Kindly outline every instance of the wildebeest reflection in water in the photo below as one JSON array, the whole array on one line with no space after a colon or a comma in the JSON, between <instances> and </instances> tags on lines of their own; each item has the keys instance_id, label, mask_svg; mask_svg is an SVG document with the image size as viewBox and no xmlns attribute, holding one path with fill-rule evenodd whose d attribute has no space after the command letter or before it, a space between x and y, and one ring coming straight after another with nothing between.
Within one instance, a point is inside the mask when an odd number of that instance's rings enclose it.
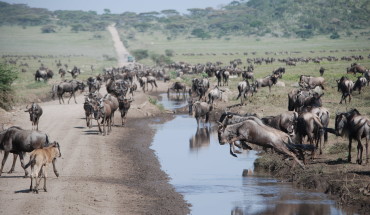
<instances>
[{"instance_id":1,"label":"wildebeest reflection in water","mask_svg":"<svg viewBox=\"0 0 370 215\"><path fill-rule=\"evenodd\" d=\"M168 96L168 100L173 101L179 102L183 102L186 101L187 95L186 93L168 93L167 96Z\"/></svg>"},{"instance_id":2,"label":"wildebeest reflection in water","mask_svg":"<svg viewBox=\"0 0 370 215\"><path fill-rule=\"evenodd\" d=\"M231 212L232 215L249 215L253 214L264 215L272 215L279 214L292 215L296 214L307 215L336 214L336 211L333 211L329 204L321 204L317 202L321 199L315 199L313 194L309 199L313 198L313 204L299 203L299 199L297 204L291 203L278 203L286 201L293 202L295 197L288 194L283 194L277 199L271 199L273 207L267 207L264 209L255 211L251 208L245 207L235 207Z\"/></svg>"},{"instance_id":3,"label":"wildebeest reflection in water","mask_svg":"<svg viewBox=\"0 0 370 215\"><path fill-rule=\"evenodd\" d=\"M210 128L208 127L198 127L196 132L189 140L190 149L191 151L196 150L202 147L208 147L210 144Z\"/></svg>"}]
</instances>

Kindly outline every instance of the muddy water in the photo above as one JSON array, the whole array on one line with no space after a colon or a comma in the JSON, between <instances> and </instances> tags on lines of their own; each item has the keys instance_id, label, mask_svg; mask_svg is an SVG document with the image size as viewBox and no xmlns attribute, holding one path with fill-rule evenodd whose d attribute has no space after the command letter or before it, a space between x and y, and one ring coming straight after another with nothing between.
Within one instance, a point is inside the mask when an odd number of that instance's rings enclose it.
<instances>
[{"instance_id":1,"label":"muddy water","mask_svg":"<svg viewBox=\"0 0 370 215\"><path fill-rule=\"evenodd\" d=\"M183 194L186 200L192 205L190 214L348 214L335 207L335 202L329 199L323 194L294 189L289 183L281 183L272 178L253 175L242 177L243 170L253 170L253 163L257 156L255 151L244 152L236 158L231 156L227 145L222 146L218 144L217 133L213 125L205 125L198 129L195 119L187 115L178 115L175 119L162 125L156 125L157 130L152 147L156 152L163 169L171 178L170 183L174 185L177 191ZM173 106L183 106L177 101L171 105L171 100L162 100L162 104L167 108Z\"/></svg>"}]
</instances>

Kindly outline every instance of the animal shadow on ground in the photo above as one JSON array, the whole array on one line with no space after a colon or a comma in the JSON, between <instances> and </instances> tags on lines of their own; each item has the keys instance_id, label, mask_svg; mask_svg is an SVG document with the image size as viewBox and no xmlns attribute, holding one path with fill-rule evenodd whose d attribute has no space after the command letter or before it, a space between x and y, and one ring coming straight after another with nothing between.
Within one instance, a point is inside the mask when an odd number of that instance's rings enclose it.
<instances>
[{"instance_id":1,"label":"animal shadow on ground","mask_svg":"<svg viewBox=\"0 0 370 215\"><path fill-rule=\"evenodd\" d=\"M88 130L83 132L85 133L83 134L88 135L98 135L101 133L97 130Z\"/></svg>"},{"instance_id":2,"label":"animal shadow on ground","mask_svg":"<svg viewBox=\"0 0 370 215\"><path fill-rule=\"evenodd\" d=\"M352 173L360 175L363 175L370 176L370 171L352 171L354 172L350 172Z\"/></svg>"},{"instance_id":3,"label":"animal shadow on ground","mask_svg":"<svg viewBox=\"0 0 370 215\"><path fill-rule=\"evenodd\" d=\"M86 128L87 127L77 126L73 128L82 129Z\"/></svg>"},{"instance_id":4,"label":"animal shadow on ground","mask_svg":"<svg viewBox=\"0 0 370 215\"><path fill-rule=\"evenodd\" d=\"M13 192L17 194L18 193L30 193L31 192L30 189L23 189L25 190L20 190Z\"/></svg>"},{"instance_id":5,"label":"animal shadow on ground","mask_svg":"<svg viewBox=\"0 0 370 215\"><path fill-rule=\"evenodd\" d=\"M345 164L349 162L340 158L336 160L325 161L327 162L324 162L328 165L332 165Z\"/></svg>"},{"instance_id":6,"label":"animal shadow on ground","mask_svg":"<svg viewBox=\"0 0 370 215\"><path fill-rule=\"evenodd\" d=\"M23 176L17 176L13 175L11 176L12 175L6 176L4 176L4 175L0 177L1 178L26 178ZM12 173L14 174L14 172ZM4 173L4 172L3 171L3 173ZM6 173L6 172L5 171L5 173ZM28 178L28 177L27 176L27 178Z\"/></svg>"}]
</instances>

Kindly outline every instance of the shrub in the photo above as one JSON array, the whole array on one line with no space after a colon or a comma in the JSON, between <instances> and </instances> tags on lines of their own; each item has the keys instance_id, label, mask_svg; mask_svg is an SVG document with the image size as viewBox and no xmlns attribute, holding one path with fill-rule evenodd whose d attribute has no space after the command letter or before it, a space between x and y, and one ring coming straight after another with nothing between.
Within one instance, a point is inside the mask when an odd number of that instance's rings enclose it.
<instances>
[{"instance_id":1,"label":"shrub","mask_svg":"<svg viewBox=\"0 0 370 215\"><path fill-rule=\"evenodd\" d=\"M14 102L14 91L12 87L12 83L17 79L18 75L14 70L5 64L1 63L0 64L0 107L6 110L10 110L11 106Z\"/></svg>"}]
</instances>

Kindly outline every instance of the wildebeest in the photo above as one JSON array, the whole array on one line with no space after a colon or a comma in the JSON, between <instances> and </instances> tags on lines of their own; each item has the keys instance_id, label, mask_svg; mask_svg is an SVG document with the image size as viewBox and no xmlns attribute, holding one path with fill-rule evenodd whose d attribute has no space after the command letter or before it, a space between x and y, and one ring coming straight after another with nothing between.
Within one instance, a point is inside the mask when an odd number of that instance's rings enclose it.
<instances>
[{"instance_id":1,"label":"wildebeest","mask_svg":"<svg viewBox=\"0 0 370 215\"><path fill-rule=\"evenodd\" d=\"M25 168L27 168L31 165L31 177L30 191L33 191L34 193L38 193L38 187L42 178L44 178L44 186L43 188L46 193L47 191L46 184L47 172L47 168L49 164L53 162L56 158L61 157L61 154L60 147L59 143L54 141L50 146L44 148L38 149L33 150L30 154L30 160L28 164L26 164ZM35 180L35 185L33 188L33 180Z\"/></svg>"},{"instance_id":2,"label":"wildebeest","mask_svg":"<svg viewBox=\"0 0 370 215\"><path fill-rule=\"evenodd\" d=\"M341 105L343 100L344 100L346 104L347 101L346 98L349 97L349 103L351 102L352 92L354 84L351 80L344 76L342 76L340 80L336 80L337 82L338 91L341 91L342 93L341 99L340 102Z\"/></svg>"},{"instance_id":3,"label":"wildebeest","mask_svg":"<svg viewBox=\"0 0 370 215\"><path fill-rule=\"evenodd\" d=\"M225 71L224 70L222 74L223 82L223 86L226 86L224 85L228 86L228 81L230 76L230 72L226 70Z\"/></svg>"},{"instance_id":4,"label":"wildebeest","mask_svg":"<svg viewBox=\"0 0 370 215\"><path fill-rule=\"evenodd\" d=\"M177 93L181 93L179 92L182 91L184 95L186 92L186 87L185 83L179 82L175 82L175 84L174 82L170 88L169 87L167 92L169 95L170 91L176 91Z\"/></svg>"},{"instance_id":5,"label":"wildebeest","mask_svg":"<svg viewBox=\"0 0 370 215\"><path fill-rule=\"evenodd\" d=\"M328 133L327 129L329 124L330 118L330 114L329 110L323 107L311 107L306 110L316 115L319 118L322 125L324 129L319 129L319 131L316 137L316 144L317 148L319 144L320 155L321 153L322 155L322 139L324 139L324 145L328 140Z\"/></svg>"},{"instance_id":6,"label":"wildebeest","mask_svg":"<svg viewBox=\"0 0 370 215\"><path fill-rule=\"evenodd\" d=\"M321 98L324 94L325 93L321 94L321 95L314 91L305 89L292 89L288 94L288 110L290 111L294 111L292 110L299 112L306 107L320 107L322 106L322 102Z\"/></svg>"},{"instance_id":7,"label":"wildebeest","mask_svg":"<svg viewBox=\"0 0 370 215\"><path fill-rule=\"evenodd\" d=\"M199 100L201 100L205 95L210 86L209 81L207 78L200 79L196 78L192 80L192 92L196 93L199 97Z\"/></svg>"},{"instance_id":8,"label":"wildebeest","mask_svg":"<svg viewBox=\"0 0 370 215\"><path fill-rule=\"evenodd\" d=\"M243 81L238 83L237 90L238 88L239 93L236 99L241 99L241 103L242 105L244 104L244 100L249 96L253 96L254 93L257 92L257 86L256 88L255 84L250 85L247 79Z\"/></svg>"},{"instance_id":9,"label":"wildebeest","mask_svg":"<svg viewBox=\"0 0 370 215\"><path fill-rule=\"evenodd\" d=\"M277 76L278 78L282 78L282 75L285 74L285 68L284 67L280 67L277 69L272 71L272 74Z\"/></svg>"},{"instance_id":10,"label":"wildebeest","mask_svg":"<svg viewBox=\"0 0 370 215\"><path fill-rule=\"evenodd\" d=\"M199 126L200 120L202 120L206 123L208 123L209 119L210 113L213 109L213 105L205 102L204 102L197 101L192 104L192 109L193 115L196 119L198 128Z\"/></svg>"},{"instance_id":11,"label":"wildebeest","mask_svg":"<svg viewBox=\"0 0 370 215\"><path fill-rule=\"evenodd\" d=\"M208 102L209 104L213 104L214 100L221 99L222 99L222 94L223 90L219 89L218 86L216 86L211 90L209 91L208 98L209 99Z\"/></svg>"},{"instance_id":12,"label":"wildebeest","mask_svg":"<svg viewBox=\"0 0 370 215\"><path fill-rule=\"evenodd\" d=\"M313 89L314 88L317 86L319 86L323 89L324 89L324 85L325 79L322 77L314 77L305 75L301 75L299 81L299 85L303 88Z\"/></svg>"},{"instance_id":13,"label":"wildebeest","mask_svg":"<svg viewBox=\"0 0 370 215\"><path fill-rule=\"evenodd\" d=\"M60 105L62 100L64 104L63 94L67 92L68 93L70 93L70 97L68 101L68 105L69 103L69 102L73 95L76 105L77 103L75 96L75 92L78 90L79 90L83 91L85 87L84 83L76 80L72 80L68 82L63 82L59 84L57 89L57 93L59 100Z\"/></svg>"},{"instance_id":14,"label":"wildebeest","mask_svg":"<svg viewBox=\"0 0 370 215\"><path fill-rule=\"evenodd\" d=\"M119 106L119 110L121 114L122 124L123 127L125 124L126 119L128 111L130 108L131 103L134 101L132 98L130 98L128 99L122 96L118 97Z\"/></svg>"},{"instance_id":15,"label":"wildebeest","mask_svg":"<svg viewBox=\"0 0 370 215\"><path fill-rule=\"evenodd\" d=\"M26 108L25 112L29 112L30 118L31 123L32 121L32 130L34 129L38 130L39 119L43 113L43 111L41 107L36 103L32 103L30 108L29 109L27 105Z\"/></svg>"},{"instance_id":16,"label":"wildebeest","mask_svg":"<svg viewBox=\"0 0 370 215\"><path fill-rule=\"evenodd\" d=\"M11 151L14 155L13 163L11 169L8 173L13 173L17 157L19 154L21 165L25 172L25 176L27 176L28 172L25 167L24 162L24 153L33 151L35 149L46 147L50 145L48 136L44 133L39 132L30 130L24 130L19 127L13 126L4 131L0 132L0 150L3 150L5 152L0 171L0 176L2 173L2 171L8 156ZM55 166L55 160L53 160L53 164L54 172L58 178L59 174Z\"/></svg>"},{"instance_id":17,"label":"wildebeest","mask_svg":"<svg viewBox=\"0 0 370 215\"><path fill-rule=\"evenodd\" d=\"M321 121L317 115L310 112L304 112L299 115L297 119L295 128L296 128L295 134L297 139L297 143L303 144L303 138L307 136L309 142L311 146L317 145L320 137L320 131L323 127ZM312 154L312 159L314 159L315 155L314 150Z\"/></svg>"},{"instance_id":18,"label":"wildebeest","mask_svg":"<svg viewBox=\"0 0 370 215\"><path fill-rule=\"evenodd\" d=\"M357 109L351 109L350 111L342 113L337 113L335 120L335 128L337 135L341 136L345 136L349 138L348 155L348 162L351 162L352 139L357 140L358 144L357 147L357 158L356 162L359 164L362 164L362 160L363 146L361 142L361 139L365 138L366 143L366 162L367 164L369 159L368 154L368 141L370 138L370 121L368 117L361 115Z\"/></svg>"},{"instance_id":19,"label":"wildebeest","mask_svg":"<svg viewBox=\"0 0 370 215\"><path fill-rule=\"evenodd\" d=\"M367 80L366 78L361 76L362 77L358 77L358 78L354 84L353 88L353 92L354 91L358 90L359 92L359 94L361 94L362 88L366 86L367 84Z\"/></svg>"},{"instance_id":20,"label":"wildebeest","mask_svg":"<svg viewBox=\"0 0 370 215\"><path fill-rule=\"evenodd\" d=\"M98 124L99 132L103 135L107 135L111 131L112 119L112 113L110 104L106 102L107 100L100 99L99 103L98 104L94 106L93 113L94 111L94 117ZM101 129L99 121L100 119L102 120L101 123L103 126L103 130ZM106 128L107 126L107 130Z\"/></svg>"},{"instance_id":21,"label":"wildebeest","mask_svg":"<svg viewBox=\"0 0 370 215\"><path fill-rule=\"evenodd\" d=\"M267 87L267 86L269 87L269 91L271 94L271 88L275 83L276 85L278 77L275 75L270 75L263 78L259 79L256 80L255 84L257 88L263 87Z\"/></svg>"},{"instance_id":22,"label":"wildebeest","mask_svg":"<svg viewBox=\"0 0 370 215\"><path fill-rule=\"evenodd\" d=\"M285 112L275 116L269 116L261 118L262 122L267 125L274 128L284 132L288 134L290 134L294 133L294 126L296 121L298 117L298 113L294 111L287 111Z\"/></svg>"},{"instance_id":23,"label":"wildebeest","mask_svg":"<svg viewBox=\"0 0 370 215\"><path fill-rule=\"evenodd\" d=\"M356 63L355 63L350 66L352 67L347 68L347 73L354 73L352 74L356 75L356 73L360 73L363 74L367 71L370 71L363 66Z\"/></svg>"},{"instance_id":24,"label":"wildebeest","mask_svg":"<svg viewBox=\"0 0 370 215\"><path fill-rule=\"evenodd\" d=\"M76 79L79 74L81 74L81 73L80 69L75 66L74 67L71 71L66 71L69 73L70 73L73 79Z\"/></svg>"},{"instance_id":25,"label":"wildebeest","mask_svg":"<svg viewBox=\"0 0 370 215\"><path fill-rule=\"evenodd\" d=\"M218 132L219 142L221 145L237 141L244 141L264 147L269 148L273 148L277 152L286 155L290 157L304 169L304 165L299 160L295 154L297 152L293 143L289 135L283 132L273 128L265 125L261 120L256 117L249 117L251 118L242 122L226 126L226 127L220 124ZM303 156L303 152L299 151L300 156Z\"/></svg>"},{"instance_id":26,"label":"wildebeest","mask_svg":"<svg viewBox=\"0 0 370 215\"><path fill-rule=\"evenodd\" d=\"M96 79L98 78L89 77L87 80L87 84L89 91L89 92L93 92L97 91L99 92L101 85L100 81L98 80Z\"/></svg>"},{"instance_id":27,"label":"wildebeest","mask_svg":"<svg viewBox=\"0 0 370 215\"><path fill-rule=\"evenodd\" d=\"M110 94L106 94L103 99L105 103L106 103L110 105L111 115L111 124L112 126L116 125L114 123L114 115L116 111L119 107L119 103L117 97L114 96Z\"/></svg>"},{"instance_id":28,"label":"wildebeest","mask_svg":"<svg viewBox=\"0 0 370 215\"><path fill-rule=\"evenodd\" d=\"M63 68L60 68L58 72L59 75L60 73L60 78L62 78L62 80L65 76L66 72Z\"/></svg>"},{"instance_id":29,"label":"wildebeest","mask_svg":"<svg viewBox=\"0 0 370 215\"><path fill-rule=\"evenodd\" d=\"M94 103L96 103L96 101L95 100L88 97L88 96L86 97L85 98L84 107L86 122L87 127L91 128L92 126L93 109Z\"/></svg>"},{"instance_id":30,"label":"wildebeest","mask_svg":"<svg viewBox=\"0 0 370 215\"><path fill-rule=\"evenodd\" d=\"M320 68L319 70L320 76L324 76L323 75L325 71L325 68L321 67Z\"/></svg>"},{"instance_id":31,"label":"wildebeest","mask_svg":"<svg viewBox=\"0 0 370 215\"><path fill-rule=\"evenodd\" d=\"M35 74L34 77L35 75L35 81L40 81L40 78L44 80L45 81L46 81L51 78L53 77L53 73L52 71L48 69L42 70L43 69L38 69Z\"/></svg>"}]
</instances>

